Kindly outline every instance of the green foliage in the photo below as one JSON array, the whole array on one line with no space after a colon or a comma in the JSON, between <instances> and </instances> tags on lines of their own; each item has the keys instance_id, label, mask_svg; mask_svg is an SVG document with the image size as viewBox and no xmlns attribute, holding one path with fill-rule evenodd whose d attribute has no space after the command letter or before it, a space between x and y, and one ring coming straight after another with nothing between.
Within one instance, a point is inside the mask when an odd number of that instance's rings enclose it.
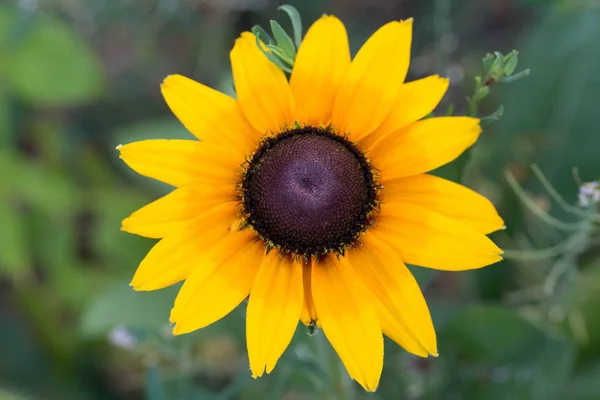
<instances>
[{"instance_id":1,"label":"green foliage","mask_svg":"<svg viewBox=\"0 0 600 400\"><path fill-rule=\"evenodd\" d=\"M5 43L0 48L0 59L4 60L3 71L11 89L19 96L25 100L38 105L67 106L76 103L88 102L99 95L104 83L100 63L96 55L79 36L62 21L48 16L28 16L7 6L0 8L0 33L5 32Z\"/></svg>"},{"instance_id":2,"label":"green foliage","mask_svg":"<svg viewBox=\"0 0 600 400\"><path fill-rule=\"evenodd\" d=\"M300 46L302 38L302 24L300 14L293 6L287 5L283 5L278 8L287 13L290 18L294 35L294 42L277 21L270 19L270 26L275 40L273 41L266 31L261 26L257 25L252 28L252 32L256 35L256 42L258 47L267 57L272 62L278 67L287 73L291 73L296 54L296 48Z\"/></svg>"}]
</instances>

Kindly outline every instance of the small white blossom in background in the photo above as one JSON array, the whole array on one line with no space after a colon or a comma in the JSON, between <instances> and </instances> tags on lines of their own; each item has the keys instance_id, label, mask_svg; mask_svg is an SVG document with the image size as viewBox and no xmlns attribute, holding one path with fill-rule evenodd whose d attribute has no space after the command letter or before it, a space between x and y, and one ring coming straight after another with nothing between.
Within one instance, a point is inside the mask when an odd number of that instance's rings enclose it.
<instances>
[{"instance_id":1,"label":"small white blossom in background","mask_svg":"<svg viewBox=\"0 0 600 400\"><path fill-rule=\"evenodd\" d=\"M600 189L597 181L594 181L585 183L579 188L579 192L578 197L580 206L585 208L597 204L600 200Z\"/></svg>"},{"instance_id":2,"label":"small white blossom in background","mask_svg":"<svg viewBox=\"0 0 600 400\"><path fill-rule=\"evenodd\" d=\"M118 325L113 328L108 335L108 339L110 343L118 347L129 349L133 349L137 345L137 341L135 337L122 325Z\"/></svg>"}]
</instances>

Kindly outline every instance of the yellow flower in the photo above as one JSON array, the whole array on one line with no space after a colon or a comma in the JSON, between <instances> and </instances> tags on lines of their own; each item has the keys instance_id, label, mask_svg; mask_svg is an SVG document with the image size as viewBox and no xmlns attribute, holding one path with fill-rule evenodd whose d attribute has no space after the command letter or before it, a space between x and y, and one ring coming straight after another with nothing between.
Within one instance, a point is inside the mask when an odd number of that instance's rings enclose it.
<instances>
[{"instance_id":1,"label":"yellow flower","mask_svg":"<svg viewBox=\"0 0 600 400\"><path fill-rule=\"evenodd\" d=\"M420 288L405 264L455 271L482 267L500 261L502 252L486 235L505 225L489 200L458 184L425 173L454 160L476 141L481 131L478 118L446 117L422 119L434 109L448 88L448 79L432 76L404 84L409 64L413 20L388 23L375 32L351 61L346 30L337 18L325 15L310 27L297 55L290 80L260 51L252 33L243 33L230 53L237 100L177 74L166 78L161 90L171 110L199 140L146 140L118 147L122 158L136 172L174 186L175 191L137 211L123 221L122 230L160 240L141 263L131 283L135 290L157 290L185 280L170 315L175 335L195 331L221 319L248 297L246 329L250 366L254 378L271 372L292 338L298 322L320 327L342 360L350 376L371 392L377 388L383 365L383 333L411 353L421 356L437 355L436 337L430 314Z\"/></svg>"}]
</instances>

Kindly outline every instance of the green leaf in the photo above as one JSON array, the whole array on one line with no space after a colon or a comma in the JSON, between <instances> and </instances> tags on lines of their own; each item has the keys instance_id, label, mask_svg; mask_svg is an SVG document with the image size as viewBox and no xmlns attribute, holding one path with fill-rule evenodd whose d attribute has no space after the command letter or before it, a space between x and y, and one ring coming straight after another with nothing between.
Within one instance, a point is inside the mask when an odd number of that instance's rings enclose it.
<instances>
[{"instance_id":1,"label":"green leaf","mask_svg":"<svg viewBox=\"0 0 600 400\"><path fill-rule=\"evenodd\" d=\"M288 66L284 64L282 60L271 52L268 48L266 49L262 46L257 36L256 38L256 43L258 47L269 60L274 64L281 69L286 72L291 73L291 70Z\"/></svg>"},{"instance_id":2,"label":"green leaf","mask_svg":"<svg viewBox=\"0 0 600 400\"><path fill-rule=\"evenodd\" d=\"M271 51L271 55L272 55L276 56L279 60L283 62L284 65L293 66L294 61L288 57L288 55L284 53L282 49L276 46L270 45L265 46Z\"/></svg>"},{"instance_id":3,"label":"green leaf","mask_svg":"<svg viewBox=\"0 0 600 400\"><path fill-rule=\"evenodd\" d=\"M292 60L292 65L296 54L296 52L293 41L277 21L271 20L270 22L270 26L278 46L285 54L288 58Z\"/></svg>"},{"instance_id":4,"label":"green leaf","mask_svg":"<svg viewBox=\"0 0 600 400\"><path fill-rule=\"evenodd\" d=\"M119 324L131 329L138 329L157 330L169 323L169 312L173 305L174 299L178 290L177 286L153 292L136 292L124 282L108 289L96 298L87 306L80 324L80 332L83 336L92 337L105 335L113 328Z\"/></svg>"},{"instance_id":5,"label":"green leaf","mask_svg":"<svg viewBox=\"0 0 600 400\"><path fill-rule=\"evenodd\" d=\"M281 10L287 13L290 18L294 34L294 40L297 48L299 48L302 40L302 26L301 17L298 11L295 7L285 4L287 5L282 5L278 7L278 10Z\"/></svg>"},{"instance_id":6,"label":"green leaf","mask_svg":"<svg viewBox=\"0 0 600 400\"><path fill-rule=\"evenodd\" d=\"M504 114L504 107L502 104L498 109L491 114L487 116L480 119L482 125L486 125L499 120Z\"/></svg>"},{"instance_id":7,"label":"green leaf","mask_svg":"<svg viewBox=\"0 0 600 400\"><path fill-rule=\"evenodd\" d=\"M529 75L530 73L530 69L527 69L511 76L503 77L505 78L501 81L504 83L511 83L523 78Z\"/></svg>"},{"instance_id":8,"label":"green leaf","mask_svg":"<svg viewBox=\"0 0 600 400\"><path fill-rule=\"evenodd\" d=\"M257 38L265 44L272 44L273 40L269 34L260 26L259 25L255 25L251 30Z\"/></svg>"},{"instance_id":9,"label":"green leaf","mask_svg":"<svg viewBox=\"0 0 600 400\"><path fill-rule=\"evenodd\" d=\"M493 54L489 53L487 53L482 60L483 66L485 71L488 72L492 67L495 60L495 56Z\"/></svg>"},{"instance_id":10,"label":"green leaf","mask_svg":"<svg viewBox=\"0 0 600 400\"><path fill-rule=\"evenodd\" d=\"M480 88L479 89L473 97L473 101L478 102L479 102L485 98L489 93L490 89L489 86L484 86Z\"/></svg>"},{"instance_id":11,"label":"green leaf","mask_svg":"<svg viewBox=\"0 0 600 400\"><path fill-rule=\"evenodd\" d=\"M38 15L29 29L21 34L19 40L9 49L3 49L9 54L1 54L6 64L6 76L13 91L23 99L32 103L41 105L64 106L87 102L99 95L104 86L104 79L102 67L98 59L90 47L72 28L61 21L45 15ZM19 18L19 14L13 11L12 18ZM6 9L1 9L0 13L11 12Z\"/></svg>"},{"instance_id":12,"label":"green leaf","mask_svg":"<svg viewBox=\"0 0 600 400\"><path fill-rule=\"evenodd\" d=\"M493 65L493 67L502 68L504 68L504 57L502 53L497 51L493 53L495 54L495 61Z\"/></svg>"},{"instance_id":13,"label":"green leaf","mask_svg":"<svg viewBox=\"0 0 600 400\"><path fill-rule=\"evenodd\" d=\"M517 50L513 50L512 52L505 56L504 60L505 64L504 69L506 75L512 75L514 72L518 64L518 56L519 52Z\"/></svg>"}]
</instances>

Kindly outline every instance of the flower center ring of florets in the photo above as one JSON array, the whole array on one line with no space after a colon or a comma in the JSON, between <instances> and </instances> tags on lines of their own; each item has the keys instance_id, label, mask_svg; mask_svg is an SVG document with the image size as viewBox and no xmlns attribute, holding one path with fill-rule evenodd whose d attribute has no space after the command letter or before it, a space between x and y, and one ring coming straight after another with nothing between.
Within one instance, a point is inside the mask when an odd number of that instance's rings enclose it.
<instances>
[{"instance_id":1,"label":"flower center ring of florets","mask_svg":"<svg viewBox=\"0 0 600 400\"><path fill-rule=\"evenodd\" d=\"M296 126L279 134L263 138L255 152L247 158L242 179L238 185L244 222L241 228L251 228L262 238L268 250L276 249L283 255L305 258L333 253L341 255L347 249L357 245L360 234L368 229L373 223L373 217L379 205L379 187L375 171L361 150L346 137L338 134L330 127Z\"/></svg>"}]
</instances>

